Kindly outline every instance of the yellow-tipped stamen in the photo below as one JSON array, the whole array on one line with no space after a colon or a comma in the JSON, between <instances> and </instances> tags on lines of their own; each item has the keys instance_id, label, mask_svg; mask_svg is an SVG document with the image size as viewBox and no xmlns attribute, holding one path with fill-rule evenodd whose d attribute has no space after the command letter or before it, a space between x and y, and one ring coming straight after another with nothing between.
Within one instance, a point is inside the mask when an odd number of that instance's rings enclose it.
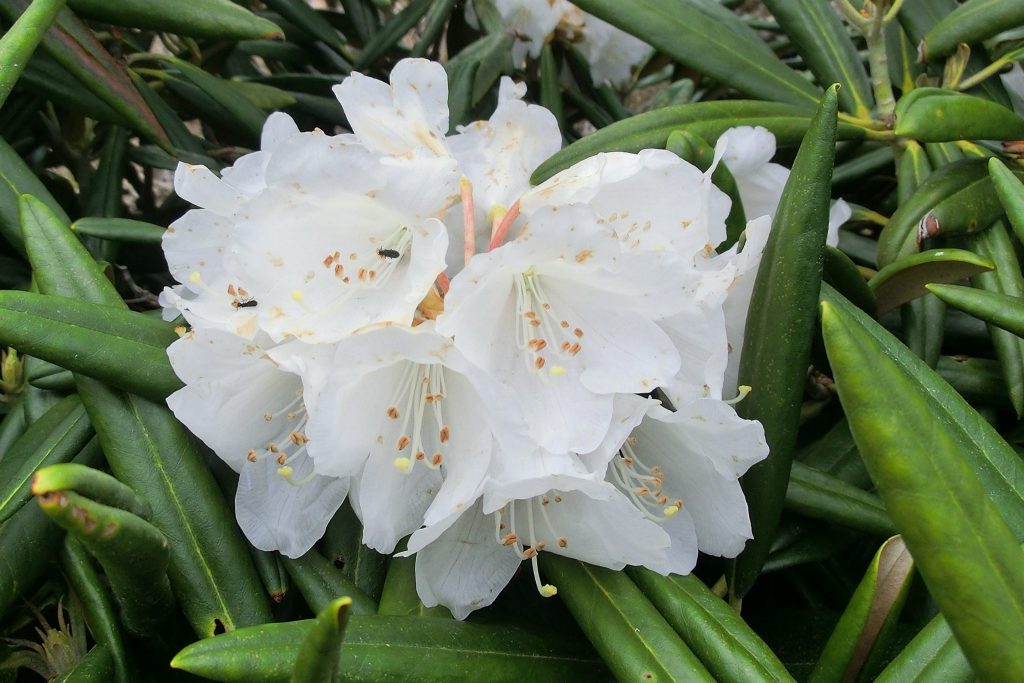
<instances>
[{"instance_id":1,"label":"yellow-tipped stamen","mask_svg":"<svg viewBox=\"0 0 1024 683\"><path fill-rule=\"evenodd\" d=\"M501 204L496 204L488 211L488 219L491 224L491 239L493 239L499 228L504 218L508 212L508 207Z\"/></svg>"},{"instance_id":2,"label":"yellow-tipped stamen","mask_svg":"<svg viewBox=\"0 0 1024 683\"><path fill-rule=\"evenodd\" d=\"M674 515L678 513L680 508L674 505L670 505L672 506L664 507L663 512L664 516L668 519L672 518Z\"/></svg>"},{"instance_id":3,"label":"yellow-tipped stamen","mask_svg":"<svg viewBox=\"0 0 1024 683\"><path fill-rule=\"evenodd\" d=\"M555 365L550 368L549 372L552 377L559 378L564 377L567 373L566 367Z\"/></svg>"},{"instance_id":4,"label":"yellow-tipped stamen","mask_svg":"<svg viewBox=\"0 0 1024 683\"><path fill-rule=\"evenodd\" d=\"M557 595L558 591L557 587L551 584L544 584L540 589L540 593L543 597L548 598Z\"/></svg>"},{"instance_id":5,"label":"yellow-tipped stamen","mask_svg":"<svg viewBox=\"0 0 1024 683\"><path fill-rule=\"evenodd\" d=\"M291 294L291 298L297 302L301 302L304 298L304 293L300 290L295 290Z\"/></svg>"},{"instance_id":6,"label":"yellow-tipped stamen","mask_svg":"<svg viewBox=\"0 0 1024 683\"><path fill-rule=\"evenodd\" d=\"M395 468L403 472L407 472L411 471L413 463L411 459L406 457L398 457L393 460L393 464Z\"/></svg>"},{"instance_id":7,"label":"yellow-tipped stamen","mask_svg":"<svg viewBox=\"0 0 1024 683\"><path fill-rule=\"evenodd\" d=\"M735 398L723 401L725 403L731 405L735 405L744 399L752 391L752 387L746 385L742 385L738 387L738 394Z\"/></svg>"}]
</instances>

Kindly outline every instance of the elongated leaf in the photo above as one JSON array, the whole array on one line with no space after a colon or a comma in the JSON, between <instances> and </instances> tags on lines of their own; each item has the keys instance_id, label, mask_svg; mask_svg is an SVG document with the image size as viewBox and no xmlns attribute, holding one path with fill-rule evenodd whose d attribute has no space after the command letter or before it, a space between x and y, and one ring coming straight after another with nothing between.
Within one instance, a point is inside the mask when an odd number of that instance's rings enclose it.
<instances>
[{"instance_id":1,"label":"elongated leaf","mask_svg":"<svg viewBox=\"0 0 1024 683\"><path fill-rule=\"evenodd\" d=\"M8 145L6 141L0 138L0 232L6 241L20 253L24 253L24 246L21 231L18 207L18 198L23 194L29 194L35 197L60 219L69 223L67 215L36 175L25 163L16 151Z\"/></svg>"},{"instance_id":2,"label":"elongated leaf","mask_svg":"<svg viewBox=\"0 0 1024 683\"><path fill-rule=\"evenodd\" d=\"M295 665L292 677L292 683L319 683L338 680L339 668L339 654L348 622L350 609L352 602L351 598L343 597L333 601L319 613L302 643Z\"/></svg>"},{"instance_id":3,"label":"elongated leaf","mask_svg":"<svg viewBox=\"0 0 1024 683\"><path fill-rule=\"evenodd\" d=\"M359 70L371 65L390 50L426 13L430 8L433 0L414 0L403 9L391 18L366 44L355 64L355 69Z\"/></svg>"},{"instance_id":4,"label":"elongated leaf","mask_svg":"<svg viewBox=\"0 0 1024 683\"><path fill-rule=\"evenodd\" d=\"M340 54L346 54L343 40L327 21L323 18L304 0L265 0L264 4L313 38L322 42Z\"/></svg>"},{"instance_id":5,"label":"elongated leaf","mask_svg":"<svg viewBox=\"0 0 1024 683\"><path fill-rule=\"evenodd\" d=\"M957 0L915 0L903 3L897 15L898 20L912 44L916 46L922 41L929 30L959 7ZM972 89L972 94L985 97L1008 107L1011 106L1009 97L1000 79L988 78L976 88ZM981 45L972 46L970 58L965 72L966 76L973 75L992 62Z\"/></svg>"},{"instance_id":6,"label":"elongated leaf","mask_svg":"<svg viewBox=\"0 0 1024 683\"><path fill-rule=\"evenodd\" d=\"M767 48L754 31L738 26L734 16L720 7L708 7L709 3L672 0L635 0L627 4L614 0L578 0L574 4L649 43L681 63L708 75L744 94L760 99L784 102L811 107L819 97L815 87L784 64Z\"/></svg>"},{"instance_id":7,"label":"elongated leaf","mask_svg":"<svg viewBox=\"0 0 1024 683\"><path fill-rule=\"evenodd\" d=\"M71 490L99 503L124 510L148 521L152 516L152 511L148 503L138 497L132 489L115 478L99 470L75 463L63 463L42 468L36 471L31 483L31 493L36 496Z\"/></svg>"},{"instance_id":8,"label":"elongated leaf","mask_svg":"<svg viewBox=\"0 0 1024 683\"><path fill-rule=\"evenodd\" d=\"M838 94L840 105L843 110L862 118L870 117L873 100L870 81L855 47L839 14L826 4L812 0L765 0L765 5L782 28L819 82L826 85L838 82L842 86Z\"/></svg>"},{"instance_id":9,"label":"elongated leaf","mask_svg":"<svg viewBox=\"0 0 1024 683\"><path fill-rule=\"evenodd\" d=\"M173 602L167 570L169 556L167 538L154 526L129 512L100 504L70 491L54 491L37 496L38 505L54 522L68 531L99 561L109 579L114 596L120 607L123 622L130 631L140 636L153 635L159 631Z\"/></svg>"},{"instance_id":10,"label":"elongated leaf","mask_svg":"<svg viewBox=\"0 0 1024 683\"><path fill-rule=\"evenodd\" d=\"M939 680L949 683L969 683L976 680L973 672L945 619L940 614L926 625L918 634L889 664L876 679L876 683L908 683Z\"/></svg>"},{"instance_id":11,"label":"elongated leaf","mask_svg":"<svg viewBox=\"0 0 1024 683\"><path fill-rule=\"evenodd\" d=\"M739 370L739 384L756 388L738 407L740 416L761 421L770 450L769 458L753 466L741 480L749 505L754 539L730 566L729 589L735 600L743 597L755 581L766 558L779 520L788 483L815 323L814 305L821 283L831 190L831 172L834 161L838 102L835 85L827 90L800 149L774 218L771 232L753 288Z\"/></svg>"},{"instance_id":12,"label":"elongated leaf","mask_svg":"<svg viewBox=\"0 0 1024 683\"><path fill-rule=\"evenodd\" d=\"M4 66L0 72L0 107L5 102L25 66L59 11L64 7L65 0L43 0L39 2L33 2L4 35L0 41L0 63Z\"/></svg>"},{"instance_id":13,"label":"elongated leaf","mask_svg":"<svg viewBox=\"0 0 1024 683\"><path fill-rule=\"evenodd\" d=\"M10 518L31 497L30 486L33 473L39 468L56 463L67 463L80 452L92 435L93 431L80 401L77 396L68 396L52 407L38 420L32 423L0 461L0 523Z\"/></svg>"},{"instance_id":14,"label":"elongated leaf","mask_svg":"<svg viewBox=\"0 0 1024 683\"><path fill-rule=\"evenodd\" d=\"M968 159L946 165L927 177L916 190L893 215L879 237L878 266L885 267L899 258L919 251L921 240L930 237L976 231L987 227L1003 215L1003 209L988 174L986 159ZM1014 175L1024 176L1024 172Z\"/></svg>"},{"instance_id":15,"label":"elongated leaf","mask_svg":"<svg viewBox=\"0 0 1024 683\"><path fill-rule=\"evenodd\" d=\"M881 536L892 535L896 530L880 499L876 496L828 474L794 461L785 501L786 508L812 518L830 522L850 528Z\"/></svg>"},{"instance_id":16,"label":"elongated leaf","mask_svg":"<svg viewBox=\"0 0 1024 683\"><path fill-rule=\"evenodd\" d=\"M877 305L874 293L870 289L861 272L849 257L843 252L831 246L826 246L823 270L823 280L834 287L863 310L873 313Z\"/></svg>"},{"instance_id":17,"label":"elongated leaf","mask_svg":"<svg viewBox=\"0 0 1024 683\"><path fill-rule=\"evenodd\" d=\"M121 26L162 31L190 36L226 40L237 40L258 38L278 40L283 39L283 31L271 22L254 14L229 0L178 0L174 2L151 2L147 0L69 0L68 4L77 14L85 18Z\"/></svg>"},{"instance_id":18,"label":"elongated leaf","mask_svg":"<svg viewBox=\"0 0 1024 683\"><path fill-rule=\"evenodd\" d=\"M943 95L921 98L897 114L895 129L895 134L915 139L921 142L937 142L980 139L1013 140L1024 137L1024 118L1000 104L981 98L945 90Z\"/></svg>"},{"instance_id":19,"label":"elongated leaf","mask_svg":"<svg viewBox=\"0 0 1024 683\"><path fill-rule=\"evenodd\" d=\"M517 683L534 678L541 669L549 679L569 682L603 680L608 675L600 661L590 652L566 644L557 636L536 628L527 629L506 625L485 625L442 619L353 615L349 620L340 665L347 681L373 683L416 680L483 681L498 683ZM288 681L304 639L313 626L313 619L247 628L189 645L174 657L170 666L207 678L220 681L259 681L271 683Z\"/></svg>"},{"instance_id":20,"label":"elongated leaf","mask_svg":"<svg viewBox=\"0 0 1024 683\"><path fill-rule=\"evenodd\" d=\"M1007 166L996 157L988 161L988 170L1000 202L1005 210L1008 219L1019 241L1024 241L1024 182L1006 167Z\"/></svg>"},{"instance_id":21,"label":"elongated leaf","mask_svg":"<svg viewBox=\"0 0 1024 683\"><path fill-rule=\"evenodd\" d=\"M969 0L947 15L930 29L923 39L920 48L922 57L927 60L944 56L954 51L960 43L978 43L1005 30L1011 29L1024 23L1024 6L1019 3L1000 0Z\"/></svg>"},{"instance_id":22,"label":"elongated leaf","mask_svg":"<svg viewBox=\"0 0 1024 683\"><path fill-rule=\"evenodd\" d=\"M346 503L342 506L328 525L320 545L325 555L336 564L340 564L342 574L354 582L357 587L376 602L379 602L386 573L389 558L363 545L361 541L362 527L350 504Z\"/></svg>"},{"instance_id":23,"label":"elongated leaf","mask_svg":"<svg viewBox=\"0 0 1024 683\"><path fill-rule=\"evenodd\" d=\"M943 284L932 284L927 286L928 291L934 293L947 304L1020 337L1024 338L1024 297L1020 297L971 287Z\"/></svg>"},{"instance_id":24,"label":"elongated leaf","mask_svg":"<svg viewBox=\"0 0 1024 683\"><path fill-rule=\"evenodd\" d=\"M1014 246L1004 223L999 220L987 230L972 236L971 247L981 255L990 259L996 266L995 271L979 273L972 278L972 284L981 290L1017 297L1024 297L1024 280ZM1019 417L1024 411L1024 339L997 327L989 326L989 333L998 358L1013 406Z\"/></svg>"},{"instance_id":25,"label":"elongated leaf","mask_svg":"<svg viewBox=\"0 0 1024 683\"><path fill-rule=\"evenodd\" d=\"M1019 538L1024 539L1024 463L993 427L941 378L880 325L862 313L828 286L822 285L821 299L843 314L844 319L857 326L871 344L879 349L885 360L898 368L902 375L913 377L920 386L919 399L926 404L932 430L939 431L957 440L961 458L981 482L987 495L994 503ZM893 414L894 419L901 417L903 412ZM893 518L901 530L899 521Z\"/></svg>"},{"instance_id":26,"label":"elongated leaf","mask_svg":"<svg viewBox=\"0 0 1024 683\"><path fill-rule=\"evenodd\" d=\"M958 249L936 249L903 257L882 269L868 283L877 300L877 315L881 315L927 293L926 284L931 283L946 283L955 282L995 268L994 264L989 260L969 251Z\"/></svg>"},{"instance_id":27,"label":"elongated leaf","mask_svg":"<svg viewBox=\"0 0 1024 683\"><path fill-rule=\"evenodd\" d=\"M98 646L104 646L110 653L117 683L129 683L132 679L132 671L124 641L119 624L115 605L109 588L99 576L88 553L79 541L70 536L65 538L59 557L62 572L75 594L82 603L91 635Z\"/></svg>"},{"instance_id":28,"label":"elongated leaf","mask_svg":"<svg viewBox=\"0 0 1024 683\"><path fill-rule=\"evenodd\" d=\"M316 612L323 610L336 598L346 596L352 599L351 611L355 614L373 614L377 612L377 604L362 592L331 562L314 550L310 550L303 556L295 559L282 557L281 561L295 585L302 594L310 608Z\"/></svg>"},{"instance_id":29,"label":"elongated leaf","mask_svg":"<svg viewBox=\"0 0 1024 683\"><path fill-rule=\"evenodd\" d=\"M550 553L540 553L541 565L545 573L559 588L559 595L618 680L674 681L715 681L712 676L640 590L625 574Z\"/></svg>"},{"instance_id":30,"label":"elongated leaf","mask_svg":"<svg viewBox=\"0 0 1024 683\"><path fill-rule=\"evenodd\" d=\"M913 561L902 539L897 535L886 541L876 554L827 643L807 683L820 683L855 680L883 648L885 636L889 634L898 619L913 579Z\"/></svg>"},{"instance_id":31,"label":"elongated leaf","mask_svg":"<svg viewBox=\"0 0 1024 683\"><path fill-rule=\"evenodd\" d=\"M164 406L107 387L80 374L75 381L114 474L153 505L154 525L170 540L170 579L178 601L195 631L203 636L272 619L245 543L192 437ZM125 307L112 285L67 227L38 201L26 196L20 203L24 236L39 289L46 294L80 297L89 302Z\"/></svg>"},{"instance_id":32,"label":"elongated leaf","mask_svg":"<svg viewBox=\"0 0 1024 683\"><path fill-rule=\"evenodd\" d=\"M662 576L644 568L630 567L628 574L710 671L718 680L769 681L793 681L792 677L771 650L734 610L695 576Z\"/></svg>"},{"instance_id":33,"label":"elongated leaf","mask_svg":"<svg viewBox=\"0 0 1024 683\"><path fill-rule=\"evenodd\" d=\"M46 514L35 504L24 505L9 519L0 526L0 557L5 558L0 564L0 615L4 615L15 601L34 588L56 556L65 531L52 523ZM75 461L79 463L94 466L102 460L103 456L97 441L93 440L76 456Z\"/></svg>"},{"instance_id":34,"label":"elongated leaf","mask_svg":"<svg viewBox=\"0 0 1024 683\"><path fill-rule=\"evenodd\" d=\"M738 100L726 100L671 106L641 114L611 125L578 141L558 152L539 166L530 180L533 184L539 183L579 161L604 151L638 152L647 148L664 148L671 133L680 130L685 130L713 144L723 132L732 127L747 125L765 127L775 135L779 145L798 144L807 132L812 112L805 108L786 104ZM841 123L837 130L838 139L848 140L864 138L865 130Z\"/></svg>"},{"instance_id":35,"label":"elongated leaf","mask_svg":"<svg viewBox=\"0 0 1024 683\"><path fill-rule=\"evenodd\" d=\"M160 244L166 228L141 221L121 218L87 217L76 221L71 225L71 229L78 234L116 241L149 244Z\"/></svg>"},{"instance_id":36,"label":"elongated leaf","mask_svg":"<svg viewBox=\"0 0 1024 683\"><path fill-rule=\"evenodd\" d=\"M139 314L64 298L4 290L0 295L0 341L20 349L24 352L122 389L160 401L182 385L170 366L164 346L137 341L136 329L152 330L158 321ZM133 359L130 365L125 364L126 357ZM161 332L166 331L166 326L160 325Z\"/></svg>"},{"instance_id":37,"label":"elongated leaf","mask_svg":"<svg viewBox=\"0 0 1024 683\"><path fill-rule=\"evenodd\" d=\"M43 39L43 47L67 72L73 76L94 95L127 120L140 133L158 144L166 145L168 141L165 133L147 104L142 98L127 75L124 67L103 46L88 27L69 10L65 8L61 11ZM0 13L10 21L14 21L28 6L30 0L0 0Z\"/></svg>"},{"instance_id":38,"label":"elongated leaf","mask_svg":"<svg viewBox=\"0 0 1024 683\"><path fill-rule=\"evenodd\" d=\"M1019 572L1024 556L1009 526L991 501L962 452L962 441L954 430L936 425L936 416L916 376L905 372L851 314L827 302L822 304L823 334L841 399L846 410L854 437L890 514L900 530L931 593L979 676L1008 681L1024 677L1024 662L1014 655L1024 647L1024 575ZM902 456L897 460L890 455L898 450Z\"/></svg>"},{"instance_id":39,"label":"elongated leaf","mask_svg":"<svg viewBox=\"0 0 1024 683\"><path fill-rule=\"evenodd\" d=\"M387 573L383 587L377 614L389 615L427 616L445 618L451 618L451 614L448 609L440 605L430 608L425 607L419 598L416 587L415 566L415 558L404 558L394 557L389 560Z\"/></svg>"},{"instance_id":40,"label":"elongated leaf","mask_svg":"<svg viewBox=\"0 0 1024 683\"><path fill-rule=\"evenodd\" d=\"M263 123L266 117L262 110L242 95L236 84L217 77L185 61L174 58L169 58L179 72L193 85L220 107L248 139L255 143L260 139Z\"/></svg>"}]
</instances>

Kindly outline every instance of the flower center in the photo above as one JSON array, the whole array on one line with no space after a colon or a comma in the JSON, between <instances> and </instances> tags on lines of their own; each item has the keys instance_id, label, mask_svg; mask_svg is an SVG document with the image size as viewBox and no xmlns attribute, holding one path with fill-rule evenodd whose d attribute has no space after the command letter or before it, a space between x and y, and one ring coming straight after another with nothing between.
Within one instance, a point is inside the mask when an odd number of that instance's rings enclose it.
<instances>
[{"instance_id":1,"label":"flower center","mask_svg":"<svg viewBox=\"0 0 1024 683\"><path fill-rule=\"evenodd\" d=\"M628 497L647 519L660 523L670 519L683 508L683 501L664 492L664 483L665 475L659 466L648 467L639 458L632 446L631 437L623 445L615 458L609 471L611 481Z\"/></svg>"},{"instance_id":2,"label":"flower center","mask_svg":"<svg viewBox=\"0 0 1024 683\"><path fill-rule=\"evenodd\" d=\"M323 267L332 271L334 276L343 286L343 293L340 299L344 300L356 287L373 288L382 286L396 269L408 251L413 239L411 232L407 226L401 226L385 239L377 244L376 250L368 257L363 257L355 251L346 256L340 251L336 251L324 258L322 262Z\"/></svg>"},{"instance_id":3,"label":"flower center","mask_svg":"<svg viewBox=\"0 0 1024 683\"><path fill-rule=\"evenodd\" d=\"M551 597L557 594L557 589L554 585L542 583L539 571L538 556L545 546L544 541L539 541L536 529L534 509L535 504L539 510L541 518L552 538L556 538L560 548L568 547L568 540L556 532L545 507L553 503L558 504L562 503L562 498L553 492L548 494L524 500L511 502L493 513L495 528L495 539L502 546L511 547L521 560L530 560L537 590L544 597ZM521 520L524 511L527 523L527 536L522 536L517 528L516 517L517 505L526 509L519 512Z\"/></svg>"},{"instance_id":4,"label":"flower center","mask_svg":"<svg viewBox=\"0 0 1024 683\"><path fill-rule=\"evenodd\" d=\"M553 378L564 377L568 372L567 366L576 365L575 359L582 349L583 330L568 320L559 317L544 289L538 274L532 269L513 278L516 291L516 344L523 353L528 369L546 380L548 375Z\"/></svg>"},{"instance_id":5,"label":"flower center","mask_svg":"<svg viewBox=\"0 0 1024 683\"><path fill-rule=\"evenodd\" d=\"M310 441L304 432L308 417L302 398L302 388L296 390L294 398L286 405L274 413L265 413L262 418L268 423L279 419L280 431L262 448L249 450L246 457L249 462L255 463L266 457L273 457L278 465L277 473L291 484L301 486L311 480L316 475L312 473L301 479L297 480L293 478L294 471L291 464L301 456L306 454L306 444Z\"/></svg>"},{"instance_id":6,"label":"flower center","mask_svg":"<svg viewBox=\"0 0 1024 683\"><path fill-rule=\"evenodd\" d=\"M444 419L443 407L447 392L443 365L436 364L423 364L408 362L403 372L394 396L385 412L387 420L402 421L395 447L398 454L394 460L395 467L404 473L411 473L416 463L420 462L432 469L438 469L444 461L444 452L451 437L451 430ZM436 439L433 430L426 430L425 419L432 416L436 429Z\"/></svg>"}]
</instances>

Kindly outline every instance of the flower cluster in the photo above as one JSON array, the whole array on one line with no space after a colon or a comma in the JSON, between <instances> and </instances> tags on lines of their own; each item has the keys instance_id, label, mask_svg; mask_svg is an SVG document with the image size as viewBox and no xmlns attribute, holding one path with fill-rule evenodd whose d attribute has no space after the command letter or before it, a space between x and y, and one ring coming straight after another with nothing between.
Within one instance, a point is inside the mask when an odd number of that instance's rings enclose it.
<instances>
[{"instance_id":1,"label":"flower cluster","mask_svg":"<svg viewBox=\"0 0 1024 683\"><path fill-rule=\"evenodd\" d=\"M736 176L748 217L745 246L717 254L731 203L706 174L665 150L597 155L531 189L529 172L561 146L558 125L548 110L522 102L525 89L505 78L494 115L448 136L447 77L439 64L405 59L394 68L390 85L355 73L335 89L353 133L300 132L283 113L268 118L260 151L242 157L219 177L203 167L181 164L174 179L178 194L198 206L169 228L163 246L177 285L161 294L168 319L183 315L190 327L168 351L185 387L167 399L178 418L240 474L235 503L238 522L254 546L296 557L310 549L347 496L364 527L364 544L390 554L404 537L416 561L417 588L425 605L447 605L459 619L492 601L524 560L530 560L540 593L556 593L538 574L537 553L552 552L612 568L641 564L663 573L689 573L699 551L734 557L751 534L738 477L768 453L760 424L738 418L728 399L736 394L735 367L751 287L777 199L768 186L774 141L764 130L732 130L718 145Z\"/></svg>"}]
</instances>

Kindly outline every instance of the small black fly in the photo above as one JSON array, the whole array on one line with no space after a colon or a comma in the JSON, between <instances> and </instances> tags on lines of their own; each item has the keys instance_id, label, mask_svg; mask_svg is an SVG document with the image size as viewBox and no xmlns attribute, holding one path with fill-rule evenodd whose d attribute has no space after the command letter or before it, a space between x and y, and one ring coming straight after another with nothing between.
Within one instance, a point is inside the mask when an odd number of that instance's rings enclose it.
<instances>
[{"instance_id":1,"label":"small black fly","mask_svg":"<svg viewBox=\"0 0 1024 683\"><path fill-rule=\"evenodd\" d=\"M235 308L243 308L256 307L259 303L254 299L250 299L242 301L235 301L233 304Z\"/></svg>"},{"instance_id":2,"label":"small black fly","mask_svg":"<svg viewBox=\"0 0 1024 683\"><path fill-rule=\"evenodd\" d=\"M381 258L396 259L400 257L400 254L397 250L384 248L378 248L377 253Z\"/></svg>"}]
</instances>

